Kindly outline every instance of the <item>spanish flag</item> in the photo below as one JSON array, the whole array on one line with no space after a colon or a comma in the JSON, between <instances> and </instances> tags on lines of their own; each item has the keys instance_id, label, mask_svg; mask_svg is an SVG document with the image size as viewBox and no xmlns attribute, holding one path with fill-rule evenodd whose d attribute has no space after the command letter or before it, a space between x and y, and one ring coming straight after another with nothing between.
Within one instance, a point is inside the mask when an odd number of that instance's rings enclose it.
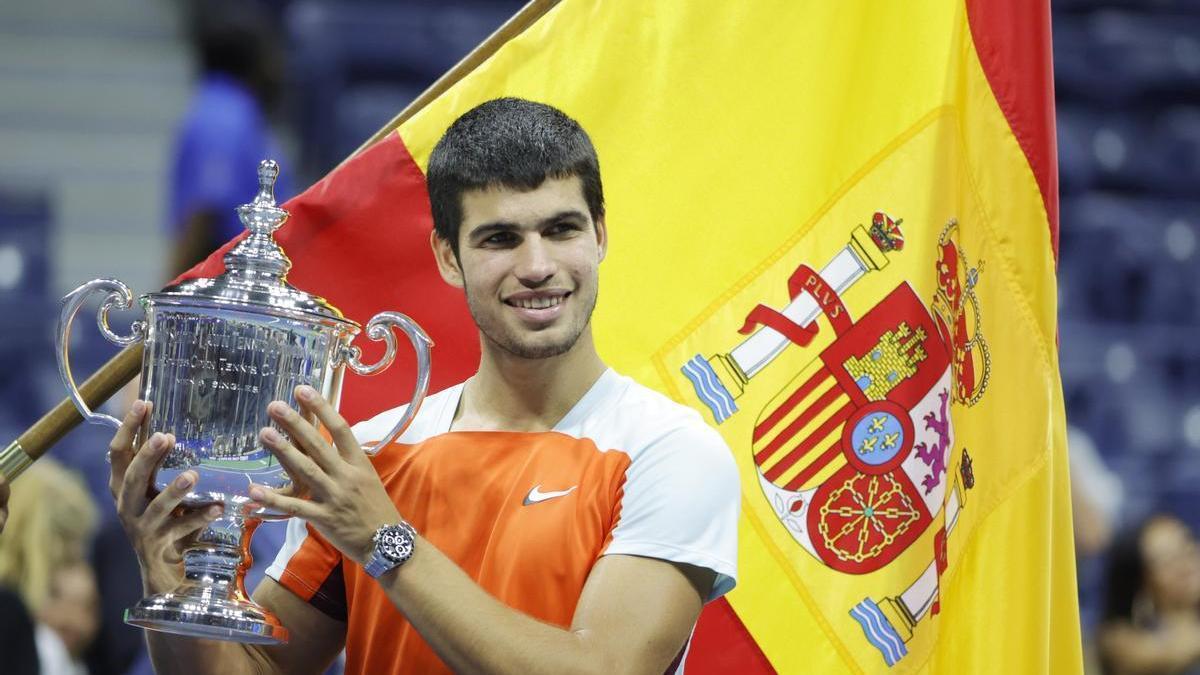
<instances>
[{"instance_id":1,"label":"spanish flag","mask_svg":"<svg viewBox=\"0 0 1200 675\"><path fill-rule=\"evenodd\" d=\"M1046 0L887 2L561 0L533 2L355 156L286 206L294 214L279 239L295 262L291 282L324 295L359 321L387 308L406 311L435 338L434 387L468 376L478 361L476 338L461 295L440 282L426 243L431 224L422 175L435 141L458 115L489 98L516 96L550 103L582 122L598 149L607 195L610 244L594 326L601 355L615 368L701 412L725 436L740 468L743 491L739 587L703 614L687 663L690 672L1064 673L1081 671L1063 412L1056 343L1057 200L1048 7ZM399 403L411 376L394 367L383 379L348 380L342 407L352 422ZM191 273L219 272L220 252Z\"/></svg>"}]
</instances>

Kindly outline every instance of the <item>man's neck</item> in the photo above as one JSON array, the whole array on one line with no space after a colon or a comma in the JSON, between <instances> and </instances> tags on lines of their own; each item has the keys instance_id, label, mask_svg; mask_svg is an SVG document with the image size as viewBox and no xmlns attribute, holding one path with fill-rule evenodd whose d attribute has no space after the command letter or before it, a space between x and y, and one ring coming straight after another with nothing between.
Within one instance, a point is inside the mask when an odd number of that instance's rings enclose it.
<instances>
[{"instance_id":1,"label":"man's neck","mask_svg":"<svg viewBox=\"0 0 1200 675\"><path fill-rule=\"evenodd\" d=\"M478 372L466 384L450 430L459 431L482 430L523 431L546 431L552 429L574 406L608 368L596 352L589 327L569 350L561 355L539 359L529 359L517 357L481 337L481 362Z\"/></svg>"}]
</instances>

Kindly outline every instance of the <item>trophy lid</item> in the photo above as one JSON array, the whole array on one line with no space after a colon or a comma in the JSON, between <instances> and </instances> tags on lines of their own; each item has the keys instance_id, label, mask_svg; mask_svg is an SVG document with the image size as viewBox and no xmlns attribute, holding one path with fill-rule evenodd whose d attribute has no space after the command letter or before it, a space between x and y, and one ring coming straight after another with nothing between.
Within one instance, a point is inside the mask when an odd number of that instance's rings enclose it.
<instances>
[{"instance_id":1,"label":"trophy lid","mask_svg":"<svg viewBox=\"0 0 1200 675\"><path fill-rule=\"evenodd\" d=\"M272 314L302 314L313 318L357 325L322 298L296 288L285 281L292 264L272 235L289 218L289 213L275 205L274 185L279 173L279 166L274 160L263 160L258 167L259 190L253 201L237 208L238 217L250 233L224 256L226 271L216 277L188 279L146 296L153 301L178 305L201 304L235 307Z\"/></svg>"}]
</instances>

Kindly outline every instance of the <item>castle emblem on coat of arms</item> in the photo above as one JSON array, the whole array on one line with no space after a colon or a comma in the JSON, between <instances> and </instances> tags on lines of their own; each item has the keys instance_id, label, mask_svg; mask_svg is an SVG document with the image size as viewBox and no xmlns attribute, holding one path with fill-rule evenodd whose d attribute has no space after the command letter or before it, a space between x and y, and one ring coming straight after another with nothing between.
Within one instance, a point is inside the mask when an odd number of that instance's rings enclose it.
<instances>
[{"instance_id":1,"label":"castle emblem on coat of arms","mask_svg":"<svg viewBox=\"0 0 1200 675\"><path fill-rule=\"evenodd\" d=\"M848 611L890 667L903 658L914 629L925 616L938 613L938 579L946 564L945 540L954 527L974 479L968 456L954 461L951 405L975 406L986 390L991 365L975 290L982 267L972 266L956 239L957 221L948 221L937 240L936 291L927 306L907 281L901 281L855 320L843 301L846 291L866 275L881 271L905 246L900 220L876 211L869 226L855 226L846 246L818 270L801 263L788 278L789 303L779 310L760 303L749 311L740 333L747 336L725 351L692 357L680 368L719 426L739 413L738 399L786 348L809 349L819 331L833 329L833 339L788 381L758 413L749 441L764 498L797 544L830 569L849 575L863 575L885 568L933 526L939 528L928 567L903 592L876 600L867 597Z\"/></svg>"}]
</instances>

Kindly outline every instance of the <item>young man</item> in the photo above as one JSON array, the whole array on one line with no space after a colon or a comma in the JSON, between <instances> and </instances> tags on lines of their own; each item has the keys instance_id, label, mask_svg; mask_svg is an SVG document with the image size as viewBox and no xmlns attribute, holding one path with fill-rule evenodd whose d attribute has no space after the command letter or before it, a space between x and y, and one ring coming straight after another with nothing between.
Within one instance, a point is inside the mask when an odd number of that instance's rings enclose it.
<instances>
[{"instance_id":1,"label":"young man","mask_svg":"<svg viewBox=\"0 0 1200 675\"><path fill-rule=\"evenodd\" d=\"M384 435L403 410L392 410L351 429L310 387L297 388L297 400L327 428L332 444L281 401L270 404L270 415L294 441L266 428L259 437L310 495L305 501L255 487L253 498L294 515L287 542L254 595L292 631L288 645L268 648L147 634L157 668L168 672L321 671L345 645L347 672L624 673L677 672L702 605L734 586L739 489L735 466L724 441L693 412L609 370L596 353L589 324L607 240L598 163L591 141L575 121L548 105L500 98L467 112L450 127L431 155L428 180L435 225L431 246L445 281L464 289L481 341L481 366L470 380L430 397L400 441L369 458L362 450ZM136 454L127 446L146 406L138 403L113 442L114 487L119 485L118 509L140 556L147 593L175 585L179 537L202 522L203 514L172 521L167 515L187 491L192 474L148 503L143 496L151 471L173 439L158 433Z\"/></svg>"}]
</instances>

